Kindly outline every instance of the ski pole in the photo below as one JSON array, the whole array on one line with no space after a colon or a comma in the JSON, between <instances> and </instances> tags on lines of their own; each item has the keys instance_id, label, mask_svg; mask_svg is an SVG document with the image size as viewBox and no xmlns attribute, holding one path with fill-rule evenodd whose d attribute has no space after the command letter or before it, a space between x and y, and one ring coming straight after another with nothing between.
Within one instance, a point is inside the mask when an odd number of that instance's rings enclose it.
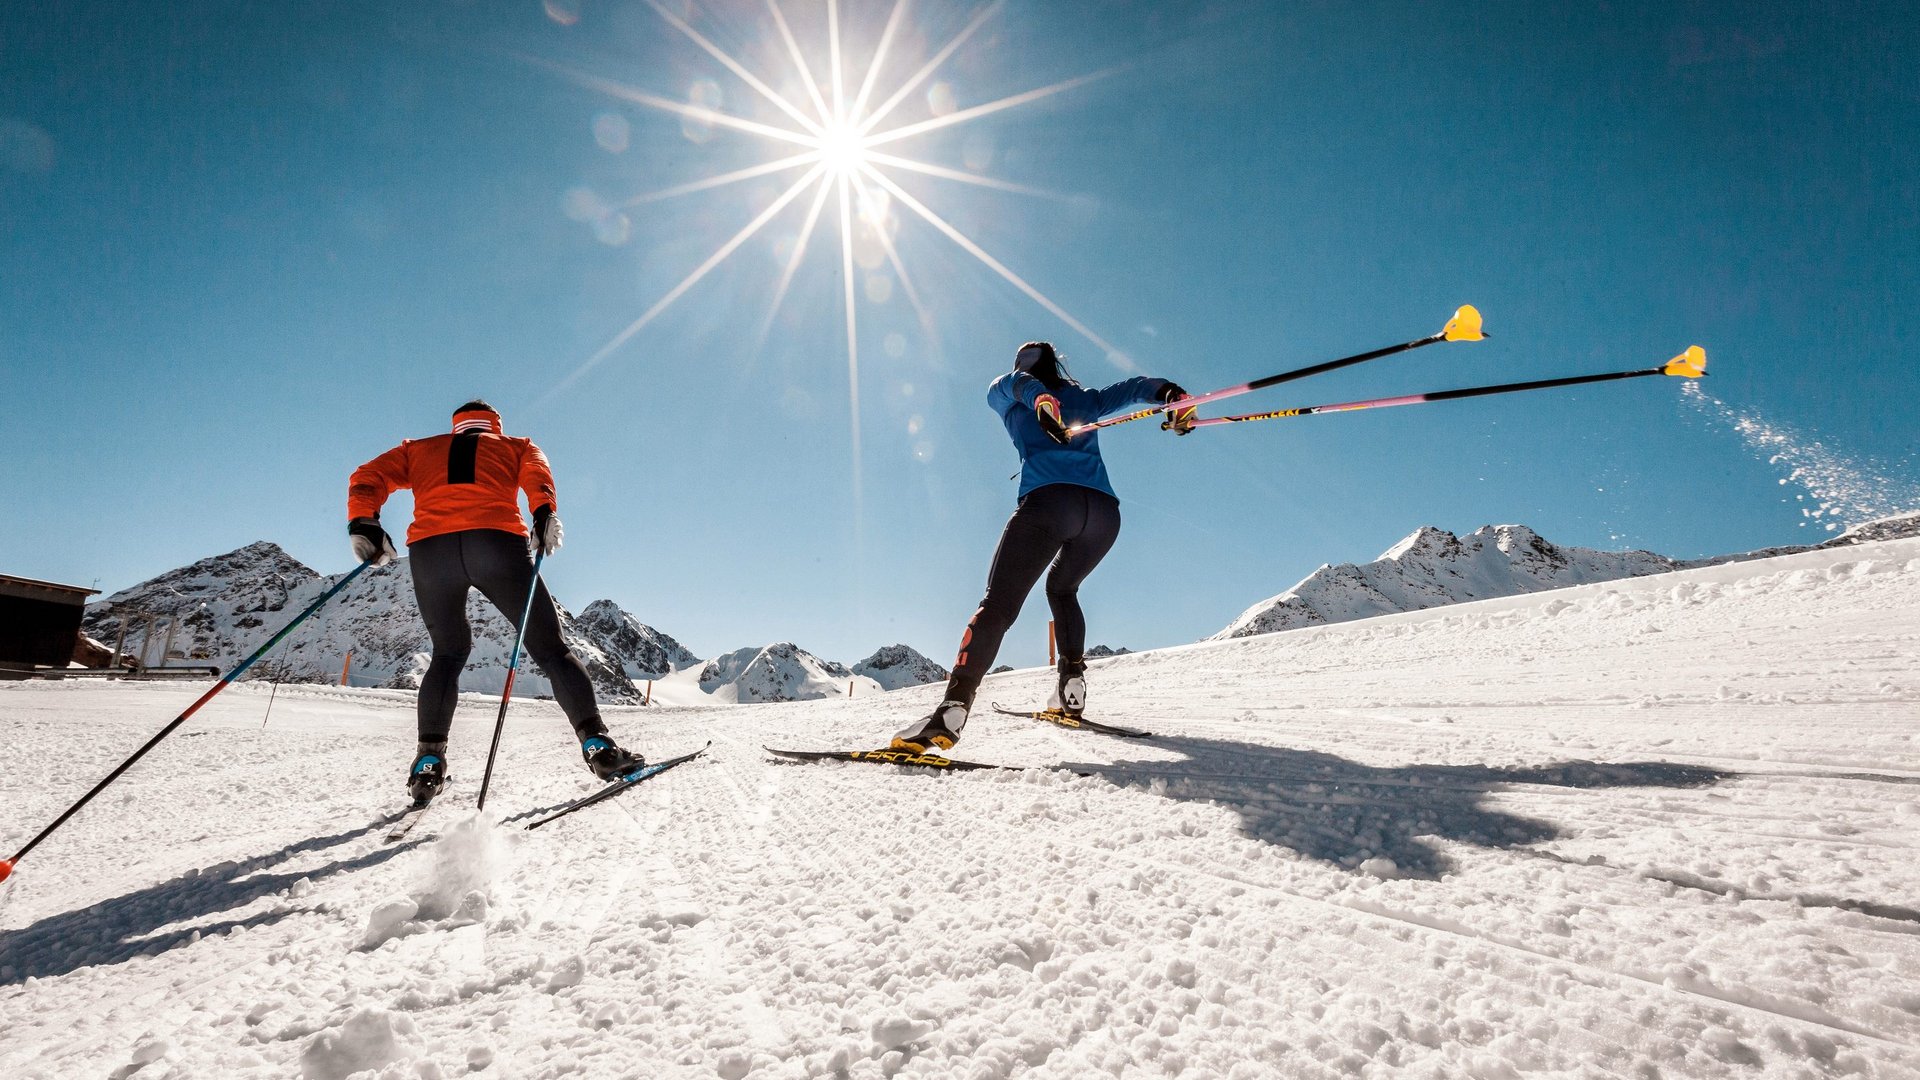
<instances>
[{"instance_id":1,"label":"ski pole","mask_svg":"<svg viewBox=\"0 0 1920 1080\"><path fill-rule=\"evenodd\" d=\"M1423 338L1293 370L1131 413L1071 427L1068 432L1069 438L1090 431L1147 418L1175 408L1185 410L1286 382L1319 374L1415 349L1443 341L1476 341L1484 339L1481 314L1471 305L1463 305L1439 332Z\"/></svg>"},{"instance_id":2,"label":"ski pole","mask_svg":"<svg viewBox=\"0 0 1920 1080\"><path fill-rule=\"evenodd\" d=\"M533 575L527 599L511 650L509 667L476 806L476 811L483 810L513 688L523 639L540 582L540 572L545 552L538 552L535 557Z\"/></svg>"},{"instance_id":3,"label":"ski pole","mask_svg":"<svg viewBox=\"0 0 1920 1080\"><path fill-rule=\"evenodd\" d=\"M360 564L320 596L249 656L233 668L213 686L47 826L8 859L0 861L0 882L10 877L16 864L89 802L180 726L208 701L223 690L270 651L296 627L322 607L372 564L370 560Z\"/></svg>"},{"instance_id":4,"label":"ski pole","mask_svg":"<svg viewBox=\"0 0 1920 1080\"><path fill-rule=\"evenodd\" d=\"M1201 419L1192 422L1193 427L1202 427L1334 412L1354 411L1559 387L1656 375L1667 375L1695 379L1705 376L1706 357L1703 349L1695 344L1663 366L1645 369L1450 390L1421 394L1279 410L1261 413Z\"/></svg>"}]
</instances>

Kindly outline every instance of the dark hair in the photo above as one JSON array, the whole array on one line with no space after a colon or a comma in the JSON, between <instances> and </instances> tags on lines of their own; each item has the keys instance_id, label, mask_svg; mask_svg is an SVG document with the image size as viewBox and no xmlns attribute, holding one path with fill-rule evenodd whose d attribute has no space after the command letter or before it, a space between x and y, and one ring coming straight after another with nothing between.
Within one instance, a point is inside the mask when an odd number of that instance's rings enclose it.
<instances>
[{"instance_id":1,"label":"dark hair","mask_svg":"<svg viewBox=\"0 0 1920 1080\"><path fill-rule=\"evenodd\" d=\"M1051 342L1031 341L1022 345L1016 353L1015 371L1024 371L1034 376L1050 389L1057 389L1063 385L1078 385L1067 370L1061 357ZM1028 364L1022 362L1029 350L1037 350L1039 356Z\"/></svg>"},{"instance_id":2,"label":"dark hair","mask_svg":"<svg viewBox=\"0 0 1920 1080\"><path fill-rule=\"evenodd\" d=\"M483 411L498 414L492 406L482 399L474 399L455 409L455 414L472 411Z\"/></svg>"}]
</instances>

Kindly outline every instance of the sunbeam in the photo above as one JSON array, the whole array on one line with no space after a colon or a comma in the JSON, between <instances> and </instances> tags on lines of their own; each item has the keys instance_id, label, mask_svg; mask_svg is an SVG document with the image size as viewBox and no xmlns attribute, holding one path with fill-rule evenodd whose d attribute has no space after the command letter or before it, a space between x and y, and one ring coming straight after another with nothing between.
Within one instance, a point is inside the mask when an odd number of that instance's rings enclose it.
<instances>
[{"instance_id":1,"label":"sunbeam","mask_svg":"<svg viewBox=\"0 0 1920 1080\"><path fill-rule=\"evenodd\" d=\"M1058 193L927 163L874 151L866 144L861 144L860 157L867 162L890 165L905 170L1023 195L1064 201L1068 197Z\"/></svg>"},{"instance_id":2,"label":"sunbeam","mask_svg":"<svg viewBox=\"0 0 1920 1080\"><path fill-rule=\"evenodd\" d=\"M808 117L784 97L774 91L732 57L695 30L657 0L645 0L659 15L729 69L755 90L785 112L815 136L822 134L820 123Z\"/></svg>"},{"instance_id":3,"label":"sunbeam","mask_svg":"<svg viewBox=\"0 0 1920 1080\"><path fill-rule=\"evenodd\" d=\"M823 124L832 119L832 113L823 96L798 43L776 0L767 0L767 4L782 37L797 68L801 74L803 83L818 111Z\"/></svg>"},{"instance_id":4,"label":"sunbeam","mask_svg":"<svg viewBox=\"0 0 1920 1080\"><path fill-rule=\"evenodd\" d=\"M868 135L864 141L867 146L879 145L961 123L986 115L1025 104L1102 79L1114 73L1117 69L1103 71L1077 77L946 115L892 129L877 135Z\"/></svg>"},{"instance_id":5,"label":"sunbeam","mask_svg":"<svg viewBox=\"0 0 1920 1080\"><path fill-rule=\"evenodd\" d=\"M831 185L823 180L819 184L796 244L786 264L756 338L756 351L765 344L778 311L806 252L827 198L831 193Z\"/></svg>"},{"instance_id":6,"label":"sunbeam","mask_svg":"<svg viewBox=\"0 0 1920 1080\"><path fill-rule=\"evenodd\" d=\"M542 405L567 389L636 334L772 219L813 181L825 171L825 164L818 164L723 245L637 319L604 345L539 400L538 405Z\"/></svg>"},{"instance_id":7,"label":"sunbeam","mask_svg":"<svg viewBox=\"0 0 1920 1080\"><path fill-rule=\"evenodd\" d=\"M858 347L855 294L853 273L852 226L849 208L849 181L843 173L838 179L842 242L842 273L844 285L846 332L847 336L852 461L853 501L857 510L861 497L859 381L858 374Z\"/></svg>"},{"instance_id":8,"label":"sunbeam","mask_svg":"<svg viewBox=\"0 0 1920 1080\"><path fill-rule=\"evenodd\" d=\"M822 151L811 150L804 153L692 182L633 197L620 204L623 209L720 187L761 176L785 171L808 163L823 160Z\"/></svg>"},{"instance_id":9,"label":"sunbeam","mask_svg":"<svg viewBox=\"0 0 1920 1080\"><path fill-rule=\"evenodd\" d=\"M624 101L734 132L797 146L801 152L636 195L616 205L627 208L684 197L799 168L808 171L639 316L578 365L540 400L544 402L567 390L630 341L803 194L813 188L792 251L787 252L753 345L756 353L767 345L774 322L808 259L829 197L838 203L840 242L838 266L846 350L853 492L857 511L861 481L860 266L879 267L858 228L872 228L880 250L927 340L937 349L937 320L926 295L919 290L896 236L892 205L903 206L1093 345L1124 371L1135 370L1125 353L999 260L887 175L889 169L1014 195L1063 201L1061 193L936 163L898 149L901 144L1071 91L1115 74L1112 67L997 98L963 109L882 128L881 124L956 55L1002 7L1006 0L991 0L970 15L965 25L870 110L888 64L901 43L912 0L890 0L889 13L863 68L851 62L843 35L841 0L825 3L825 57L804 48L779 0L764 0L780 42L800 77L795 99L782 94L693 25L695 15L677 12L666 0L645 0L662 19L796 125L790 128L767 122L773 115L763 109L757 120L651 93L623 83L535 60L576 83ZM866 284L866 303L885 304L891 285L877 277ZM814 65L824 59L826 77L816 78Z\"/></svg>"},{"instance_id":10,"label":"sunbeam","mask_svg":"<svg viewBox=\"0 0 1920 1080\"><path fill-rule=\"evenodd\" d=\"M887 189L891 194L973 256L1086 338L1102 348L1110 361L1124 370L1132 371L1137 368L1126 354L1065 310L991 255L949 223L921 203L875 168L867 166L865 174Z\"/></svg>"},{"instance_id":11,"label":"sunbeam","mask_svg":"<svg viewBox=\"0 0 1920 1080\"><path fill-rule=\"evenodd\" d=\"M870 131L935 71L1004 4L1006 0L993 0L974 17L960 33L932 58L877 109L862 121L860 129L864 132Z\"/></svg>"},{"instance_id":12,"label":"sunbeam","mask_svg":"<svg viewBox=\"0 0 1920 1080\"><path fill-rule=\"evenodd\" d=\"M849 113L849 117L859 117L866 104L877 81L877 77L884 65L888 50L908 4L908 0L896 0L859 90Z\"/></svg>"}]
</instances>

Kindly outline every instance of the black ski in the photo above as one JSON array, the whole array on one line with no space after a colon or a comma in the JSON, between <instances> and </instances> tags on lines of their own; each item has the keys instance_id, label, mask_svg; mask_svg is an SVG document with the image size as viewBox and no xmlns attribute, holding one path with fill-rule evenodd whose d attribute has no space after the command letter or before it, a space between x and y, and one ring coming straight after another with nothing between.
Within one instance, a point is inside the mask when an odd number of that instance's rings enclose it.
<instances>
[{"instance_id":1,"label":"black ski","mask_svg":"<svg viewBox=\"0 0 1920 1080\"><path fill-rule=\"evenodd\" d=\"M528 831L618 795L672 768L701 756L711 745L710 741L699 749L681 756L645 765L626 775L609 782L606 786L527 825Z\"/></svg>"},{"instance_id":2,"label":"black ski","mask_svg":"<svg viewBox=\"0 0 1920 1080\"><path fill-rule=\"evenodd\" d=\"M997 713L1004 715L1030 718L1054 724L1060 727L1086 731L1124 738L1144 738L1152 736L1150 732L1104 724L1081 717L1076 718L1058 710L1023 711L1009 710L995 703L991 707Z\"/></svg>"},{"instance_id":3,"label":"black ski","mask_svg":"<svg viewBox=\"0 0 1920 1080\"><path fill-rule=\"evenodd\" d=\"M934 754L920 754L910 750L891 748L844 751L840 750L818 751L788 750L763 747L769 754L798 761L851 761L924 768L949 772L987 770L1022 771L1020 767L998 765L945 758Z\"/></svg>"}]
</instances>

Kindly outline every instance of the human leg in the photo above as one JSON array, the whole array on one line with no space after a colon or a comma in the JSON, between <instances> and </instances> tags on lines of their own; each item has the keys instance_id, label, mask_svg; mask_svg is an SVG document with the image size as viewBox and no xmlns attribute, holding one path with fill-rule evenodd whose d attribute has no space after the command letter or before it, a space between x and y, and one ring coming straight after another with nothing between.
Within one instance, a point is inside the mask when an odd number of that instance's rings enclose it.
<instances>
[{"instance_id":1,"label":"human leg","mask_svg":"<svg viewBox=\"0 0 1920 1080\"><path fill-rule=\"evenodd\" d=\"M460 534L466 565L475 585L517 628L524 610L529 617L522 636L522 647L538 664L552 686L555 700L581 740L606 734L590 680L583 665L563 640L556 607L543 582L536 582L525 538L497 530L472 530ZM529 587L535 589L530 609L527 604Z\"/></svg>"},{"instance_id":2,"label":"human leg","mask_svg":"<svg viewBox=\"0 0 1920 1080\"><path fill-rule=\"evenodd\" d=\"M1111 549L1117 537L1120 521L1118 502L1106 493L1084 489L1083 510L1077 533L1065 542L1048 576L1046 590L1055 625L1058 679L1047 706L1078 717L1086 705L1085 658L1086 621L1077 597L1078 587Z\"/></svg>"}]
</instances>

